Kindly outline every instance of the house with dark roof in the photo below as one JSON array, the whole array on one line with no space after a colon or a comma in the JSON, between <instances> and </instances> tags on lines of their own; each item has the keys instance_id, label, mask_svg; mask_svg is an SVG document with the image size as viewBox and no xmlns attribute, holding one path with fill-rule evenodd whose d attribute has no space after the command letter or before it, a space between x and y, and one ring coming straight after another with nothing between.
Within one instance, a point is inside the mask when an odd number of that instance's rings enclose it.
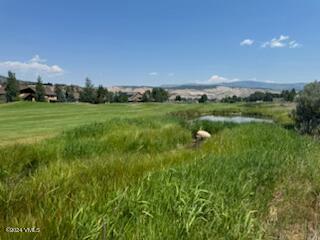
<instances>
[{"instance_id":1,"label":"house with dark roof","mask_svg":"<svg viewBox=\"0 0 320 240\"><path fill-rule=\"evenodd\" d=\"M36 91L34 86L20 86L20 91L19 98L25 101L35 101L36 95Z\"/></svg>"},{"instance_id":2,"label":"house with dark roof","mask_svg":"<svg viewBox=\"0 0 320 240\"><path fill-rule=\"evenodd\" d=\"M19 95L20 99L27 101L35 101L36 97L36 89L35 85L21 85L20 88L20 93ZM44 85L45 95L45 100L48 102L56 102L57 100L57 96L54 90L54 87L50 85Z\"/></svg>"}]
</instances>

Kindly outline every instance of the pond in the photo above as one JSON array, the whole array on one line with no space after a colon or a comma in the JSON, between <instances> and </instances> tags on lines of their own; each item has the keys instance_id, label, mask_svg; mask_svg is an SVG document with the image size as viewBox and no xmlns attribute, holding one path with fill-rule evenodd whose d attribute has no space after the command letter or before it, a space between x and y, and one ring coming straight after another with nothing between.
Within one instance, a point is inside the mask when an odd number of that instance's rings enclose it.
<instances>
[{"instance_id":1,"label":"pond","mask_svg":"<svg viewBox=\"0 0 320 240\"><path fill-rule=\"evenodd\" d=\"M274 123L274 121L269 119L256 118L252 117L236 116L222 116L210 115L206 115L208 116L203 116L198 119L201 120L205 120L215 122L224 122L241 123L250 123L254 122L263 123Z\"/></svg>"}]
</instances>

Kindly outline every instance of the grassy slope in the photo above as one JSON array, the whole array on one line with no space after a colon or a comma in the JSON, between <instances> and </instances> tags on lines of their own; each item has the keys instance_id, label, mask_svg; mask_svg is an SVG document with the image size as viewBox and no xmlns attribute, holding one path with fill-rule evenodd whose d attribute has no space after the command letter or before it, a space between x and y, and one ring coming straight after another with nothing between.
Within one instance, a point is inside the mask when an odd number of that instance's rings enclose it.
<instances>
[{"instance_id":1,"label":"grassy slope","mask_svg":"<svg viewBox=\"0 0 320 240\"><path fill-rule=\"evenodd\" d=\"M41 234L10 234L0 233L0 238L21 239L37 237L41 239L96 239L101 236L103 222L109 237L125 239L252 239L277 237L301 239L317 230L316 224L319 212L317 201L320 190L320 154L319 143L300 136L277 125L263 124L232 125L203 123L202 128L214 131L214 137L196 149L190 148L191 132L199 127L164 113L171 111L194 109L186 114L179 112L179 116L192 115L195 110L202 112L242 112L272 116L279 122L289 122L282 106L257 105L125 105L103 106L71 105L50 105L51 111L45 105L19 104L5 107L10 119L23 112L33 112L43 125L47 120L40 112L50 115L53 111L63 113L50 128L42 129L45 134L59 132L56 138L27 145L9 145L0 149L0 177L1 181L0 210L0 226L36 226L41 228ZM61 133L63 129L95 120L98 115L103 123L94 123ZM73 115L81 116L80 111L85 115L86 120L73 119L65 113L74 108ZM16 139L24 134L15 132L11 139ZM25 124L17 116L22 130ZM1 124L2 131L7 129ZM31 120L28 126L35 124ZM33 137L39 132L33 131Z\"/></svg>"}]
</instances>

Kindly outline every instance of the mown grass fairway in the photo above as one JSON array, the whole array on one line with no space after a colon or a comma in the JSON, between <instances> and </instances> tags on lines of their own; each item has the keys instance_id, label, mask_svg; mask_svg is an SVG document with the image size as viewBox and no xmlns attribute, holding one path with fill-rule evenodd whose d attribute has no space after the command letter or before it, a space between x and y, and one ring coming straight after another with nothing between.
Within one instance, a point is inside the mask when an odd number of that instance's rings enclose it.
<instances>
[{"instance_id":1,"label":"mown grass fairway","mask_svg":"<svg viewBox=\"0 0 320 240\"><path fill-rule=\"evenodd\" d=\"M271 117L284 123L289 122L288 115L292 108L290 105L285 106L265 104L263 105L260 104L247 107L243 104L213 104L209 105L193 104L111 104L101 105L79 104L58 104L36 103L21 102L10 104L0 104L0 145L11 144L17 142L26 143L49 137L55 136L64 130L71 129L78 126L95 122L103 122L112 118L128 118L152 116L155 118L158 116L162 116L170 112L189 110L186 112L195 116L200 112L207 113L214 111L225 113L231 112L258 113Z\"/></svg>"},{"instance_id":2,"label":"mown grass fairway","mask_svg":"<svg viewBox=\"0 0 320 240\"><path fill-rule=\"evenodd\" d=\"M320 162L320 149L318 141L302 136L287 128L291 123L289 115L293 106L270 104L133 104L121 105L47 104L19 103L8 105L0 105L0 163L0 225L4 227L40 227L40 233L0 233L0 239L101 239L105 233L107 239L303 239L316 236L319 232ZM262 115L274 119L277 124L229 124L202 122L191 122L190 118L204 113ZM193 147L192 133L199 128L210 131L214 136L199 147ZM34 138L47 138L38 141Z\"/></svg>"}]
</instances>

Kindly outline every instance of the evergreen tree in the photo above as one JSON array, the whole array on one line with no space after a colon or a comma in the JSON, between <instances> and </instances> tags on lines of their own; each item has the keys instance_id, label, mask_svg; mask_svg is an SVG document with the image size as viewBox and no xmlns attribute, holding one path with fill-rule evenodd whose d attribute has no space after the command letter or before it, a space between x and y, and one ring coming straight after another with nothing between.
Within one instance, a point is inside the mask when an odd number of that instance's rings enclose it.
<instances>
[{"instance_id":1,"label":"evergreen tree","mask_svg":"<svg viewBox=\"0 0 320 240\"><path fill-rule=\"evenodd\" d=\"M96 93L94 87L94 86L89 78L86 78L85 86L80 94L80 102L82 102L95 103L96 97Z\"/></svg>"},{"instance_id":2,"label":"evergreen tree","mask_svg":"<svg viewBox=\"0 0 320 240\"><path fill-rule=\"evenodd\" d=\"M204 103L208 101L208 98L206 94L203 94L199 100L199 103Z\"/></svg>"},{"instance_id":3,"label":"evergreen tree","mask_svg":"<svg viewBox=\"0 0 320 240\"><path fill-rule=\"evenodd\" d=\"M108 90L106 89L101 85L100 84L97 90L96 99L96 103L105 103L107 100Z\"/></svg>"},{"instance_id":4,"label":"evergreen tree","mask_svg":"<svg viewBox=\"0 0 320 240\"><path fill-rule=\"evenodd\" d=\"M142 102L151 102L152 100L152 95L150 90L146 90L143 94L142 98Z\"/></svg>"},{"instance_id":5,"label":"evergreen tree","mask_svg":"<svg viewBox=\"0 0 320 240\"><path fill-rule=\"evenodd\" d=\"M153 88L152 91L152 97L155 102L163 102L168 100L169 96L168 92L162 88Z\"/></svg>"},{"instance_id":6,"label":"evergreen tree","mask_svg":"<svg viewBox=\"0 0 320 240\"><path fill-rule=\"evenodd\" d=\"M180 101L178 102L182 101L182 99L180 95L178 95L175 97L175 101Z\"/></svg>"},{"instance_id":7,"label":"evergreen tree","mask_svg":"<svg viewBox=\"0 0 320 240\"><path fill-rule=\"evenodd\" d=\"M107 91L106 101L109 102L113 102L114 94L113 92L109 91Z\"/></svg>"},{"instance_id":8,"label":"evergreen tree","mask_svg":"<svg viewBox=\"0 0 320 240\"><path fill-rule=\"evenodd\" d=\"M66 100L66 96L61 86L57 85L55 85L55 92L57 96L57 101L60 102L65 102Z\"/></svg>"},{"instance_id":9,"label":"evergreen tree","mask_svg":"<svg viewBox=\"0 0 320 240\"><path fill-rule=\"evenodd\" d=\"M67 86L66 88L65 97L67 102L75 102L74 90L72 86Z\"/></svg>"},{"instance_id":10,"label":"evergreen tree","mask_svg":"<svg viewBox=\"0 0 320 240\"><path fill-rule=\"evenodd\" d=\"M19 93L19 88L18 83L16 79L15 74L10 71L8 72L8 76L7 83L5 88L6 94L6 100L7 102L11 102L16 101Z\"/></svg>"},{"instance_id":11,"label":"evergreen tree","mask_svg":"<svg viewBox=\"0 0 320 240\"><path fill-rule=\"evenodd\" d=\"M291 102L294 101L295 98L297 94L295 89L293 88L291 91L287 90L283 90L281 93L281 98L282 96L283 100Z\"/></svg>"},{"instance_id":12,"label":"evergreen tree","mask_svg":"<svg viewBox=\"0 0 320 240\"><path fill-rule=\"evenodd\" d=\"M289 96L289 101L293 102L294 101L297 94L295 89L294 88L290 91Z\"/></svg>"},{"instance_id":13,"label":"evergreen tree","mask_svg":"<svg viewBox=\"0 0 320 240\"><path fill-rule=\"evenodd\" d=\"M40 76L39 75L37 80L36 87L36 101L43 102L45 101L45 89L44 87Z\"/></svg>"},{"instance_id":14,"label":"evergreen tree","mask_svg":"<svg viewBox=\"0 0 320 240\"><path fill-rule=\"evenodd\" d=\"M128 96L127 94L120 91L120 92L115 93L113 98L113 102L122 103L128 102Z\"/></svg>"}]
</instances>

